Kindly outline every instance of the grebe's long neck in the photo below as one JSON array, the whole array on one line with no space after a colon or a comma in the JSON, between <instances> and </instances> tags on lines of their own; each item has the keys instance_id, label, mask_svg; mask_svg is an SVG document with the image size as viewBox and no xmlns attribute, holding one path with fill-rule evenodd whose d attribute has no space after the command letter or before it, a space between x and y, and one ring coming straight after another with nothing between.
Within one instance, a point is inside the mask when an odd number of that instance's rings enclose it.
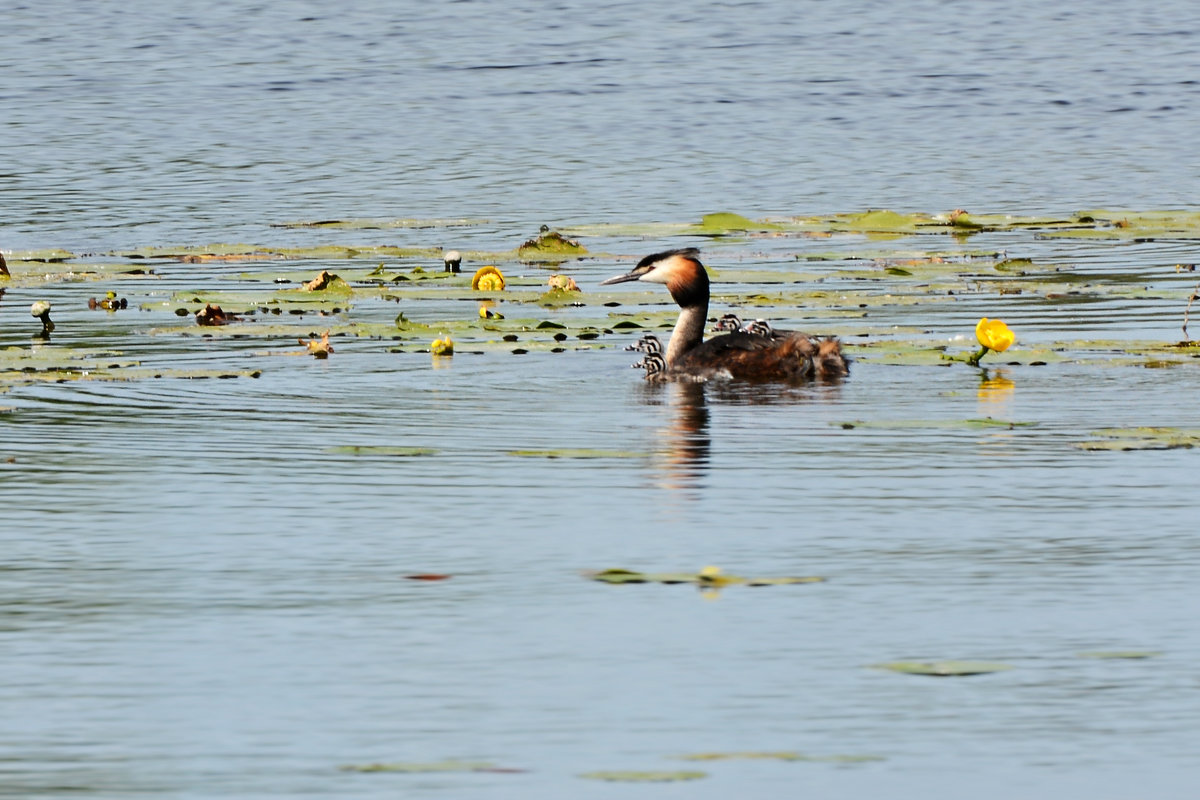
<instances>
[{"instance_id":1,"label":"grebe's long neck","mask_svg":"<svg viewBox=\"0 0 1200 800\"><path fill-rule=\"evenodd\" d=\"M668 365L674 364L686 353L701 343L707 316L707 303L702 306L691 306L683 307L672 334L665 356Z\"/></svg>"},{"instance_id":2,"label":"grebe's long neck","mask_svg":"<svg viewBox=\"0 0 1200 800\"><path fill-rule=\"evenodd\" d=\"M677 259L674 264L675 268L669 275L666 284L673 298L682 309L673 332L666 355L668 365L675 363L679 358L702 342L710 297L710 282L706 271L697 258L689 253L688 257Z\"/></svg>"}]
</instances>

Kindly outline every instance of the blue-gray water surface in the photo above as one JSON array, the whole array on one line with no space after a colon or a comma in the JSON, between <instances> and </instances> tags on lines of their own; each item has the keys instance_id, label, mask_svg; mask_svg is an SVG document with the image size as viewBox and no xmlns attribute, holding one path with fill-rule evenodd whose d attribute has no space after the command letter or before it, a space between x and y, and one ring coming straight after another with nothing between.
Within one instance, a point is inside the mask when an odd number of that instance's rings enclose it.
<instances>
[{"instance_id":1,"label":"blue-gray water surface","mask_svg":"<svg viewBox=\"0 0 1200 800\"><path fill-rule=\"evenodd\" d=\"M1099 428L1194 427L1199 371L1066 362L975 370L860 361L845 383L781 388L643 384L620 347L530 353L464 352L440 362L372 340L338 340L330 360L279 357L271 344L159 334L163 320L135 310L100 324L83 303L95 286L13 288L0 301L0 347L31 347L30 302L54 295L58 343L111 347L147 364L256 370L258 379L42 383L0 394L0 645L0 795L18 797L773 797L1191 797L1200 771L1200 641L1193 605L1198 572L1192 449L1089 452L1076 447ZM0 3L0 252L61 248L86 256L125 248L229 242L305 246L330 242L507 250L547 225L693 220L717 210L757 217L876 208L1056 215L1083 208L1193 208L1200 169L1200 9L1191 4L701 2L205 3ZM884 309L835 326L847 341L904 326L963 347L979 315L1004 316L1026 344L1078 338L1176 341L1187 291L1170 266L1197 259L1189 243L1050 243L997 236L951 247L1024 250L1102 276L1143 269L1159 297L1054 307L986 292L928 312ZM697 570L709 564L741 575L821 575L826 583L699 592L684 585L607 586L581 577L581 569ZM140 305L178 288L235 279L242 266L173 264L118 286ZM1013 669L969 678L928 678L869 668L886 661L1000 661ZM709 265L782 267L779 242L702 243ZM696 783L609 784L576 777L597 770L705 770ZM285 221L353 218L465 221L380 230L279 228ZM515 772L354 772L343 765L487 762ZM634 257L691 242L619 235L593 249ZM603 258L570 268L585 292L630 264ZM679 760L681 755L798 752L818 760ZM607 450L606 458L542 458L520 451ZM362 314L389 321L395 306L364 303ZM387 448L428 448L429 455L401 457ZM1123 651L1153 658L1084 658ZM1014 426L957 424L989 418Z\"/></svg>"}]
</instances>

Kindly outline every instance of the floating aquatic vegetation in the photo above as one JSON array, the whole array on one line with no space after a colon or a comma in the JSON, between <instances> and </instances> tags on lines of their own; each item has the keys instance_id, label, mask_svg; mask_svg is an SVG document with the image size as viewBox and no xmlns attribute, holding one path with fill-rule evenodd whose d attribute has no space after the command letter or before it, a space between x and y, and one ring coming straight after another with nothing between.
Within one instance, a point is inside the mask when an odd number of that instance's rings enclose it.
<instances>
[{"instance_id":1,"label":"floating aquatic vegetation","mask_svg":"<svg viewBox=\"0 0 1200 800\"><path fill-rule=\"evenodd\" d=\"M190 369L163 367L141 367L137 360L125 358L113 351L91 351L62 346L37 346L30 348L12 347L0 349L0 392L5 392L15 387L47 383L62 383L78 381L107 382L123 382L167 378L182 379L257 378L262 373L258 370L212 369Z\"/></svg>"},{"instance_id":2,"label":"floating aquatic vegetation","mask_svg":"<svg viewBox=\"0 0 1200 800\"><path fill-rule=\"evenodd\" d=\"M559 263L570 258L574 258L588 254L588 250L576 240L569 239L557 232L544 227L537 237L527 240L517 248L517 255L520 260L528 262L536 262Z\"/></svg>"},{"instance_id":3,"label":"floating aquatic vegetation","mask_svg":"<svg viewBox=\"0 0 1200 800\"><path fill-rule=\"evenodd\" d=\"M1119 239L1148 240L1166 239L1189 240L1200 238L1200 212L1184 210L1133 211L1093 210L1081 212L1076 217L1077 225L1064 229L1044 232L1039 235L1048 238Z\"/></svg>"},{"instance_id":4,"label":"floating aquatic vegetation","mask_svg":"<svg viewBox=\"0 0 1200 800\"><path fill-rule=\"evenodd\" d=\"M647 573L618 568L583 572L584 576L592 580L612 584L638 584L642 583L691 584L716 588L735 585L759 586L805 584L825 582L826 578L818 576L750 578L724 574L719 568L710 566L693 573Z\"/></svg>"},{"instance_id":5,"label":"floating aquatic vegetation","mask_svg":"<svg viewBox=\"0 0 1200 800\"><path fill-rule=\"evenodd\" d=\"M477 270L472 279L471 286L472 290L485 291L500 291L504 289L506 285L504 276L496 266L492 265L488 265Z\"/></svg>"},{"instance_id":6,"label":"floating aquatic vegetation","mask_svg":"<svg viewBox=\"0 0 1200 800\"><path fill-rule=\"evenodd\" d=\"M908 674L938 677L966 677L993 673L1012 669L1012 665L996 662L947 660L932 662L891 662L871 665L872 668L887 670Z\"/></svg>"},{"instance_id":7,"label":"floating aquatic vegetation","mask_svg":"<svg viewBox=\"0 0 1200 800\"><path fill-rule=\"evenodd\" d=\"M682 760L693 761L758 760L772 760L790 762L803 762L845 764L855 764L882 761L886 760L883 756L850 754L813 755L793 751L766 751L762 752L717 752L686 754L676 757Z\"/></svg>"},{"instance_id":8,"label":"floating aquatic vegetation","mask_svg":"<svg viewBox=\"0 0 1200 800\"><path fill-rule=\"evenodd\" d=\"M1111 428L1101 429L1093 432L1095 439L1075 444L1078 449L1097 451L1116 451L1190 449L1200 444L1200 429L1184 429L1169 427L1137 427L1133 428Z\"/></svg>"},{"instance_id":9,"label":"floating aquatic vegetation","mask_svg":"<svg viewBox=\"0 0 1200 800\"><path fill-rule=\"evenodd\" d=\"M2 253L0 253L0 276L5 277L5 278L10 277L10 273L5 259Z\"/></svg>"},{"instance_id":10,"label":"floating aquatic vegetation","mask_svg":"<svg viewBox=\"0 0 1200 800\"><path fill-rule=\"evenodd\" d=\"M1138 660L1154 658L1163 655L1162 651L1089 651L1077 653L1077 656L1081 658L1108 660Z\"/></svg>"},{"instance_id":11,"label":"floating aquatic vegetation","mask_svg":"<svg viewBox=\"0 0 1200 800\"><path fill-rule=\"evenodd\" d=\"M408 580L426 581L428 582L441 581L450 579L452 576L448 574L434 573L418 573L404 576Z\"/></svg>"},{"instance_id":12,"label":"floating aquatic vegetation","mask_svg":"<svg viewBox=\"0 0 1200 800\"><path fill-rule=\"evenodd\" d=\"M18 262L30 262L59 263L76 258L76 254L60 249L43 249L45 250L21 251L10 251L7 258L14 265ZM9 268L6 263L6 273Z\"/></svg>"},{"instance_id":13,"label":"floating aquatic vegetation","mask_svg":"<svg viewBox=\"0 0 1200 800\"><path fill-rule=\"evenodd\" d=\"M706 778L708 773L700 771L594 771L580 774L577 776L584 779L614 782L667 782L696 780Z\"/></svg>"},{"instance_id":14,"label":"floating aquatic vegetation","mask_svg":"<svg viewBox=\"0 0 1200 800\"><path fill-rule=\"evenodd\" d=\"M433 356L452 356L454 353L454 342L449 335L435 339L430 346L430 351Z\"/></svg>"},{"instance_id":15,"label":"floating aquatic vegetation","mask_svg":"<svg viewBox=\"0 0 1200 800\"><path fill-rule=\"evenodd\" d=\"M724 212L719 212L704 215L695 232L711 236L719 236L734 232L771 231L784 230L780 224L761 221L755 221L734 213Z\"/></svg>"}]
</instances>

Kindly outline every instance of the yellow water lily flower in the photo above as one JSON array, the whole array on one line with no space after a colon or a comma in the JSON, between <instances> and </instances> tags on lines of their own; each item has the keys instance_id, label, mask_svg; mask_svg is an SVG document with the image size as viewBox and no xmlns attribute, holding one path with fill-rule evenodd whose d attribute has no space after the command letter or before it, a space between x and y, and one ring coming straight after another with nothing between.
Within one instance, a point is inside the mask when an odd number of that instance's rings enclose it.
<instances>
[{"instance_id":1,"label":"yellow water lily flower","mask_svg":"<svg viewBox=\"0 0 1200 800\"><path fill-rule=\"evenodd\" d=\"M997 320L990 320L984 316L976 326L976 335L980 344L989 349L998 352L1002 352L1009 348L1015 341L1015 335L1004 322Z\"/></svg>"},{"instance_id":2,"label":"yellow water lily flower","mask_svg":"<svg viewBox=\"0 0 1200 800\"><path fill-rule=\"evenodd\" d=\"M716 566L706 566L698 572L698 577L701 588L726 586L730 584L739 582L737 578L724 575L722 569Z\"/></svg>"},{"instance_id":3,"label":"yellow water lily flower","mask_svg":"<svg viewBox=\"0 0 1200 800\"><path fill-rule=\"evenodd\" d=\"M505 280L503 274L493 265L489 265L481 268L474 274L471 285L472 289L484 291L497 291L505 289Z\"/></svg>"},{"instance_id":4,"label":"yellow water lily flower","mask_svg":"<svg viewBox=\"0 0 1200 800\"><path fill-rule=\"evenodd\" d=\"M432 342L431 349L431 353L436 356L449 356L453 355L454 349L454 345L452 340L448 334L446 337L436 339Z\"/></svg>"}]
</instances>

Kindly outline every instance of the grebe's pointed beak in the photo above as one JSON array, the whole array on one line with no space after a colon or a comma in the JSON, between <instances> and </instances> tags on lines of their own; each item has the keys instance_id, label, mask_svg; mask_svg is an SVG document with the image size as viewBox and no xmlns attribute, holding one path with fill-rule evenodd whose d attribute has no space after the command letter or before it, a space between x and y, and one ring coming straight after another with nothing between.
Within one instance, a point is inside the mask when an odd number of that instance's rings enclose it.
<instances>
[{"instance_id":1,"label":"grebe's pointed beak","mask_svg":"<svg viewBox=\"0 0 1200 800\"><path fill-rule=\"evenodd\" d=\"M612 277L601 281L599 285L610 285L619 283L639 280L646 271L645 269L640 269L626 274Z\"/></svg>"}]
</instances>

